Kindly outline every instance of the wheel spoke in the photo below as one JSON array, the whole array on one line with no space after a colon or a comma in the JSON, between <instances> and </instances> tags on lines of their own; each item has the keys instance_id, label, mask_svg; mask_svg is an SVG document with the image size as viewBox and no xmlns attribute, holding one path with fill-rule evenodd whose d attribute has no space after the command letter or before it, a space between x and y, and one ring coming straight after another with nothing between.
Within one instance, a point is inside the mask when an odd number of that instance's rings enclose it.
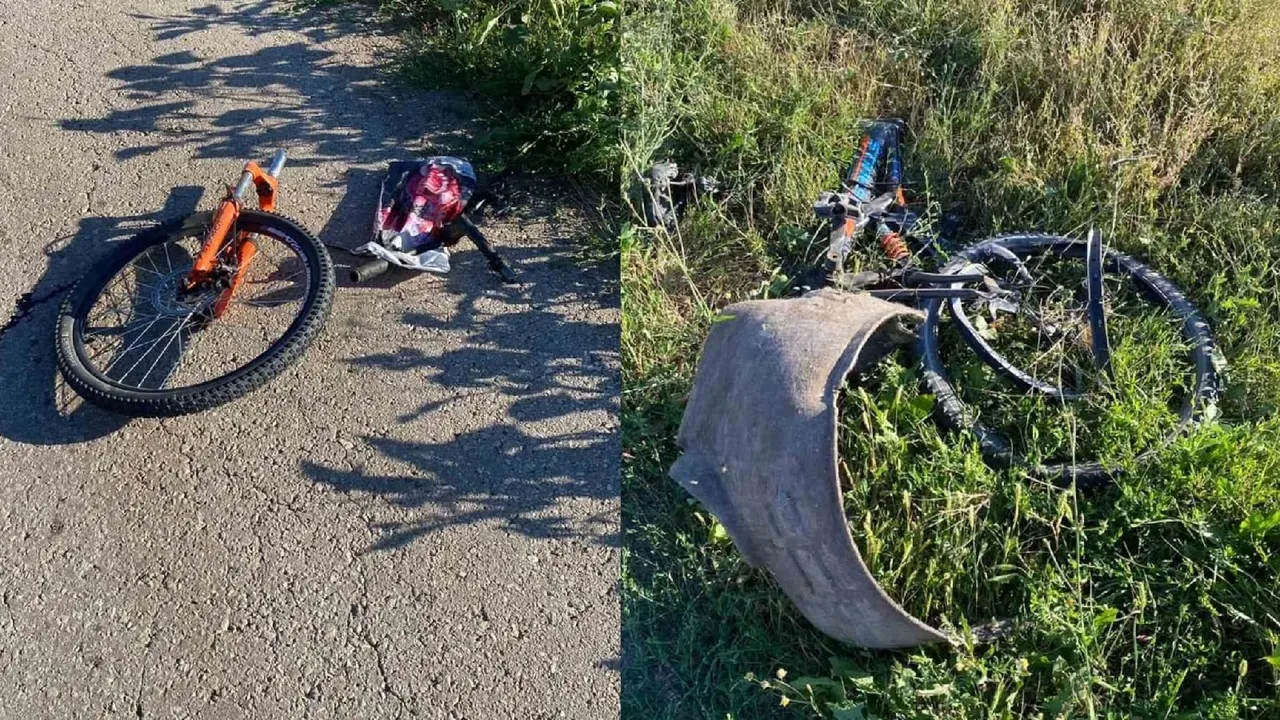
<instances>
[{"instance_id":1,"label":"wheel spoke","mask_svg":"<svg viewBox=\"0 0 1280 720\"><path fill-rule=\"evenodd\" d=\"M142 348L145 348L137 360L120 376L121 381L130 376L135 368L150 354L150 350L169 334L166 332L156 339L148 341ZM120 356L122 357L128 354L128 350Z\"/></svg>"},{"instance_id":2,"label":"wheel spoke","mask_svg":"<svg viewBox=\"0 0 1280 720\"><path fill-rule=\"evenodd\" d=\"M227 323L225 317L198 322L197 316L208 312L219 291L213 286L188 293L177 290L200 251L204 238L193 235L174 237L140 251L107 280L77 322L79 359L92 373L113 384L147 391L174 390L216 380L237 368L247 358L256 358L271 348L294 323L294 318L305 306L312 289L313 266L294 241L274 233L256 233L239 224L228 237L254 242L259 250L241 278L242 290L232 303L252 310ZM237 242L227 242L218 250L219 270L235 272ZM218 334L206 335L222 326L235 333L217 341Z\"/></svg>"},{"instance_id":3,"label":"wheel spoke","mask_svg":"<svg viewBox=\"0 0 1280 720\"><path fill-rule=\"evenodd\" d=\"M155 265L149 256L147 259L152 266L151 268L146 268L139 265L134 266L139 269L157 276L158 277L165 277L165 273L161 272Z\"/></svg>"},{"instance_id":4,"label":"wheel spoke","mask_svg":"<svg viewBox=\"0 0 1280 720\"><path fill-rule=\"evenodd\" d=\"M108 374L120 360L135 348L138 344L146 335L146 331L160 321L161 316L156 316L156 318L146 325L143 329L142 333L135 342L119 354L108 367L103 370L104 374Z\"/></svg>"},{"instance_id":5,"label":"wheel spoke","mask_svg":"<svg viewBox=\"0 0 1280 720\"><path fill-rule=\"evenodd\" d=\"M169 275L173 273L173 269L172 260L170 254L170 248L168 242L163 246L164 248L167 270Z\"/></svg>"},{"instance_id":6,"label":"wheel spoke","mask_svg":"<svg viewBox=\"0 0 1280 720\"><path fill-rule=\"evenodd\" d=\"M184 345L182 338L182 328L177 335L177 340L179 345L177 358L157 387L157 389L162 389L166 386L176 370L181 365L184 358L185 358Z\"/></svg>"},{"instance_id":7,"label":"wheel spoke","mask_svg":"<svg viewBox=\"0 0 1280 720\"><path fill-rule=\"evenodd\" d=\"M139 382L139 387L144 387L147 379L176 339L180 338L182 332L191 316L191 314L189 314L180 321L175 331L173 331L173 337L167 342L142 378ZM160 384L163 386L163 382L167 380L172 371L172 367ZM178 364L175 360L174 367Z\"/></svg>"}]
</instances>

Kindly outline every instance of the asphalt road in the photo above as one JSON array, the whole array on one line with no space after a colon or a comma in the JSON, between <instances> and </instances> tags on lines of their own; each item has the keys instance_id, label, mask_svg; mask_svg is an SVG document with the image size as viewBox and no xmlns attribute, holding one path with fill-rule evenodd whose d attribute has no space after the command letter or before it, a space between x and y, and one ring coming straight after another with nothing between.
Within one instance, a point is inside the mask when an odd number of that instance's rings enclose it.
<instances>
[{"instance_id":1,"label":"asphalt road","mask_svg":"<svg viewBox=\"0 0 1280 720\"><path fill-rule=\"evenodd\" d=\"M281 208L331 243L354 245L364 238L380 168L389 159L436 149L464 153L476 129L459 99L400 88L383 74L391 43L357 18L279 13L272 4L170 0L5 0L0 11L0 369L0 718L604 718L618 715L618 302L616 270L580 260L581 214L532 187L515 199L512 212L482 225L528 281L522 288L502 287L473 249L461 252L446 279L400 271L371 286L341 287L324 334L295 368L243 401L204 414L162 421L128 420L76 402L56 379L52 323L65 288L117 241L158 220L211 206L246 159L266 160L277 146L290 149Z\"/></svg>"}]
</instances>

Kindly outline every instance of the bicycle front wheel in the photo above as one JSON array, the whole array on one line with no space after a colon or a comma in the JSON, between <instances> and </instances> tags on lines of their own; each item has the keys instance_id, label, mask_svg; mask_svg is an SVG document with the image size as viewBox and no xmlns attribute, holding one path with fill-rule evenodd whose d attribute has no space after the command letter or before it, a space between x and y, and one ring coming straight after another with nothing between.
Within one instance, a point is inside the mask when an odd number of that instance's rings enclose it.
<instances>
[{"instance_id":1,"label":"bicycle front wheel","mask_svg":"<svg viewBox=\"0 0 1280 720\"><path fill-rule=\"evenodd\" d=\"M211 213L199 213L132 238L95 267L72 291L59 312L56 340L60 373L77 393L96 405L131 416L162 417L198 412L235 400L264 385L298 359L321 329L330 311L335 285L332 261L322 244L295 221L273 213L242 209L234 231L257 249L240 273L240 282L229 303L219 301L226 287L184 290L182 286L193 265L212 217Z\"/></svg>"},{"instance_id":2,"label":"bicycle front wheel","mask_svg":"<svg viewBox=\"0 0 1280 720\"><path fill-rule=\"evenodd\" d=\"M1055 235L1019 234L994 237L961 250L941 271L952 274L979 263L1013 299L973 301L932 299L926 302L920 342L924 383L947 425L974 433L986 458L999 464L1026 462L1039 475L1084 486L1110 480L1125 459L1144 459L1211 411L1218 394L1214 344L1208 324L1175 284L1138 260L1108 248L1095 258L1085 241ZM1110 346L1104 366L1099 368L1096 347L1098 338ZM1102 272L1089 275L1088 262L1100 262ZM1101 296L1101 304L1090 304L1090 295Z\"/></svg>"}]
</instances>

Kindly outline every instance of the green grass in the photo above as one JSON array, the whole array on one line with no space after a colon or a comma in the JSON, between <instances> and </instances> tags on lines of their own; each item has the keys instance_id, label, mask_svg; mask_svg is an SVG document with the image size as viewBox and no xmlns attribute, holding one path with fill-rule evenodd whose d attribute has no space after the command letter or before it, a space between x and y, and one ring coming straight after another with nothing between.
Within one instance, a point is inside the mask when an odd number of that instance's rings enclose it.
<instances>
[{"instance_id":1,"label":"green grass","mask_svg":"<svg viewBox=\"0 0 1280 720\"><path fill-rule=\"evenodd\" d=\"M621 163L619 152L621 92L619 73L620 3L610 0L296 0L300 6L365 3L399 28L407 51L394 58L402 76L412 83L435 89L467 90L483 115L476 158L487 171L551 172L578 181L594 191L605 191L612 201Z\"/></svg>"},{"instance_id":2,"label":"green grass","mask_svg":"<svg viewBox=\"0 0 1280 720\"><path fill-rule=\"evenodd\" d=\"M418 82L473 90L486 114L483 165L575 175L607 194L619 184L638 217L639 177L654 160L669 158L721 180L726 196L691 209L675 234L627 226L620 236L623 279L623 716L656 720L701 718L1280 717L1280 388L1280 10L1270 1L946 0L382 0L382 11L406 21L412 53L403 69ZM982 408L1032 454L1094 453L1133 466L1118 487L1095 493L1063 492L1015 472L987 468L970 439L939 432L908 355L893 356L842 396L841 456L850 526L875 574L911 612L954 633L994 619L1010 621L1011 632L990 645L880 653L842 645L815 632L763 573L746 567L718 523L664 474L679 453L674 440L702 341L717 310L736 300L777 295L812 258L812 200L836 183L864 117L901 116L910 122L907 169L928 223L958 211L964 240L1025 228L1080 235L1091 226L1179 283L1211 321L1229 367L1218 419L1139 465L1130 458L1156 445L1171 420L1167 401L1150 389L1176 383L1179 348L1157 319L1133 318L1132 342L1117 346L1118 382L1095 402L1065 410L1028 400ZM974 404L992 400L981 366L956 360Z\"/></svg>"},{"instance_id":3,"label":"green grass","mask_svg":"<svg viewBox=\"0 0 1280 720\"><path fill-rule=\"evenodd\" d=\"M761 2L637 0L627 5L622 27L623 179L635 201L640 173L654 160L668 158L721 179L728 196L692 209L675 234L634 227L623 232L624 478L623 715L653 719L807 717L1280 717L1280 298L1280 11L1263 2L1012 2L1001 0L853 0ZM1111 242L1176 280L1211 321L1229 367L1218 420L1182 439L1102 493L1074 493L986 466L970 440L937 429L908 355L892 357L842 399L841 454L851 528L876 576L910 611L954 632L995 619L1012 621L1010 634L989 645L883 653L841 645L814 632L763 573L746 567L716 521L664 475L678 454L674 439L700 347L716 311L735 300L775 295L804 262L815 225L808 209L819 191L834 186L856 138L858 118L902 116L911 124L906 167L931 220L953 210L963 213L962 239L1026 228L1080 235L1097 224ZM1174 344L1139 326L1134 336L1152 339L1118 349L1119 382L1105 401L1064 423L1060 409L1017 408L1028 450L1050 454L1075 446L1121 461L1150 446L1169 409L1149 392L1179 356Z\"/></svg>"}]
</instances>

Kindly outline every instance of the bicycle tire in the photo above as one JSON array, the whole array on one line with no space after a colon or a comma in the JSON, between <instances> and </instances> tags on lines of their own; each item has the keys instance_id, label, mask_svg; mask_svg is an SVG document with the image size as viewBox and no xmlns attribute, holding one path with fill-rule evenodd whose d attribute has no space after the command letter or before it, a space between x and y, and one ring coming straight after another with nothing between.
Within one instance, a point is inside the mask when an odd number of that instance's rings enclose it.
<instances>
[{"instance_id":1,"label":"bicycle tire","mask_svg":"<svg viewBox=\"0 0 1280 720\"><path fill-rule=\"evenodd\" d=\"M1208 408L1216 403L1219 392L1219 381L1214 364L1214 341L1210 327L1201 314L1174 283L1153 269L1130 256L1107 248L1103 259L1106 266L1128 278L1155 305L1168 309L1181 320L1183 337L1190 342L1192 362L1195 366L1193 387L1185 399L1175 428L1162 444L1139 454L1138 460L1146 460L1159 449L1198 422ZM925 319L920 331L919 348L925 389L934 395L942 423L954 430L967 431L974 435L985 458L994 465L1006 467L1026 460L1005 437L987 426L968 408L949 379L940 351L938 333L943 299L931 299L923 304ZM1010 234L990 238L961 249L940 271L954 272L998 251L997 247L1015 254L1052 252L1086 261L1087 242L1062 236L1034 234ZM1097 461L1027 464L1033 474L1066 486L1073 483L1081 489L1108 483L1122 471L1118 466ZM967 323L956 323L966 344L985 362L1028 389L1037 390L1036 384L1025 382L1030 376L1013 366ZM958 301L950 301L952 317L963 317L963 310Z\"/></svg>"},{"instance_id":2,"label":"bicycle tire","mask_svg":"<svg viewBox=\"0 0 1280 720\"><path fill-rule=\"evenodd\" d=\"M212 212L197 213L144 232L128 240L78 282L60 308L56 326L56 342L59 371L69 386L88 402L112 411L135 417L170 417L208 410L242 397L266 384L299 359L323 327L331 308L336 285L332 260L323 245L295 220L270 212L246 209L240 211L239 226L290 240L306 259L310 283L299 313L280 338L247 363L223 375L191 387L166 390L143 390L122 386L99 373L85 357L84 343L78 340L77 327L82 328L98 295L117 273L149 248L198 231L210 223Z\"/></svg>"}]
</instances>

